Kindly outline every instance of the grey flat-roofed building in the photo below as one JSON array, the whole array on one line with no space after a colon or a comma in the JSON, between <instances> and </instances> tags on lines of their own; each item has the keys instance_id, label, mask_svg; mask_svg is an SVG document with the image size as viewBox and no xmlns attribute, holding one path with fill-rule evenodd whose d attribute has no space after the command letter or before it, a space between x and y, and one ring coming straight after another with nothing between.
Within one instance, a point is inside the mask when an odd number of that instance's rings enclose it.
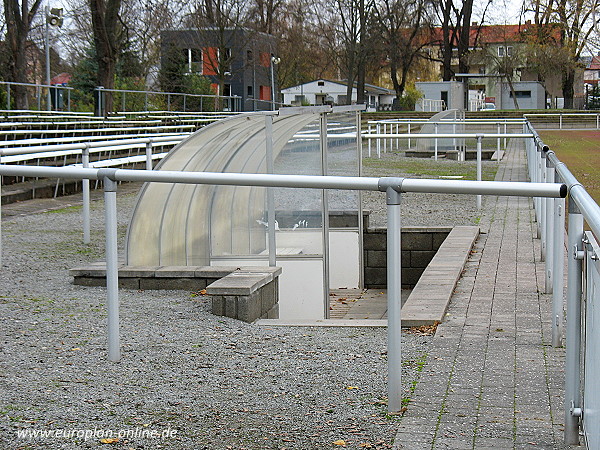
<instances>
[{"instance_id":1,"label":"grey flat-roofed building","mask_svg":"<svg viewBox=\"0 0 600 450\"><path fill-rule=\"evenodd\" d=\"M172 47L183 52L183 57L186 67L186 73L194 73L208 77L214 89L219 95L240 97L240 101L232 102L243 111L266 110L272 109L272 89L277 93L276 76L276 65L272 66L276 53L275 36L240 28L220 30L215 28L190 28L188 29L165 30L161 32L161 63L165 65L165 59Z\"/></svg>"}]
</instances>

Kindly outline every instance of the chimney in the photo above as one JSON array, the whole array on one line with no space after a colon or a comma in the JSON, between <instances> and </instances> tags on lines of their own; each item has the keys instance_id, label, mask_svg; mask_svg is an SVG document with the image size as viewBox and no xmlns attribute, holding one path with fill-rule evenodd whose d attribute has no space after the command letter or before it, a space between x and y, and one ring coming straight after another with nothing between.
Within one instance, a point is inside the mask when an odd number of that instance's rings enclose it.
<instances>
[{"instance_id":1,"label":"chimney","mask_svg":"<svg viewBox=\"0 0 600 450\"><path fill-rule=\"evenodd\" d=\"M478 22L474 21L476 22L472 22L471 26L473 27L477 27L478 26Z\"/></svg>"},{"instance_id":2,"label":"chimney","mask_svg":"<svg viewBox=\"0 0 600 450\"><path fill-rule=\"evenodd\" d=\"M528 19L527 21L526 19L525 25L531 25L532 23L530 19Z\"/></svg>"}]
</instances>

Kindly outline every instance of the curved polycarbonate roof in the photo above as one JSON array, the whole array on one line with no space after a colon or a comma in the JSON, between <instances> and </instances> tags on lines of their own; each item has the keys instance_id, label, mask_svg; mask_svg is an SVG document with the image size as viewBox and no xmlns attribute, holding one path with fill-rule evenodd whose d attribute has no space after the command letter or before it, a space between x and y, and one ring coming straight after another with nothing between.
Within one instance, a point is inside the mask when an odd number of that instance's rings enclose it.
<instances>
[{"instance_id":1,"label":"curved polycarbonate roof","mask_svg":"<svg viewBox=\"0 0 600 450\"><path fill-rule=\"evenodd\" d=\"M265 188L154 183L146 183L140 192L128 229L126 247L126 261L128 265L168 266L183 265L209 265L211 247L222 255L255 255L265 250L265 228L260 222L264 219L265 203ZM214 123L197 131L171 150L155 170L246 173L266 173L266 150L265 115L251 113L237 116ZM320 118L316 112L273 117L273 157L276 158L287 143L296 133L309 124Z\"/></svg>"}]
</instances>

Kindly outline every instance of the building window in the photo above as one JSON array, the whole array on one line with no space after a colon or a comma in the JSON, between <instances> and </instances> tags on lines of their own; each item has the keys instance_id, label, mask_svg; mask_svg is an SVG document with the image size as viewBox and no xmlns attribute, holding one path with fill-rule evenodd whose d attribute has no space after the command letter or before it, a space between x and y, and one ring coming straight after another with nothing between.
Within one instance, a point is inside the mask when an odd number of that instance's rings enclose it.
<instances>
[{"instance_id":1,"label":"building window","mask_svg":"<svg viewBox=\"0 0 600 450\"><path fill-rule=\"evenodd\" d=\"M253 61L253 54L252 50L247 50L246 54L247 58L248 63L249 62Z\"/></svg>"},{"instance_id":2,"label":"building window","mask_svg":"<svg viewBox=\"0 0 600 450\"><path fill-rule=\"evenodd\" d=\"M523 98L531 98L531 91L515 91L514 94L515 94L514 97L518 98L516 99ZM510 98L513 98L513 92L510 92Z\"/></svg>"},{"instance_id":3,"label":"building window","mask_svg":"<svg viewBox=\"0 0 600 450\"><path fill-rule=\"evenodd\" d=\"M295 95L295 99L293 103L294 104L300 106L301 106L307 103L305 95Z\"/></svg>"},{"instance_id":4,"label":"building window","mask_svg":"<svg viewBox=\"0 0 600 450\"><path fill-rule=\"evenodd\" d=\"M253 86L247 86L247 97L252 97L254 96L253 91Z\"/></svg>"},{"instance_id":5,"label":"building window","mask_svg":"<svg viewBox=\"0 0 600 450\"><path fill-rule=\"evenodd\" d=\"M202 49L190 49L189 72L193 73L197 73L202 74Z\"/></svg>"},{"instance_id":6,"label":"building window","mask_svg":"<svg viewBox=\"0 0 600 450\"><path fill-rule=\"evenodd\" d=\"M498 47L498 57L506 57L504 56L511 57L513 54L513 46L502 46Z\"/></svg>"},{"instance_id":7,"label":"building window","mask_svg":"<svg viewBox=\"0 0 600 450\"><path fill-rule=\"evenodd\" d=\"M226 71L230 72L231 70L231 65L232 57L231 48L225 48L225 49L222 61L221 59L221 63L223 66L223 70Z\"/></svg>"},{"instance_id":8,"label":"building window","mask_svg":"<svg viewBox=\"0 0 600 450\"><path fill-rule=\"evenodd\" d=\"M325 84L325 82L323 81L318 81L318 86L324 86Z\"/></svg>"}]
</instances>

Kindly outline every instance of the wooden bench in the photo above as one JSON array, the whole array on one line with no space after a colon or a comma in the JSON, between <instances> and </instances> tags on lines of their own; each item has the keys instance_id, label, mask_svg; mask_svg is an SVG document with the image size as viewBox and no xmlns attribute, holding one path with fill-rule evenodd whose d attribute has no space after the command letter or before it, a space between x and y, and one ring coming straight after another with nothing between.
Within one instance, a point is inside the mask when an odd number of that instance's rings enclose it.
<instances>
[{"instance_id":1,"label":"wooden bench","mask_svg":"<svg viewBox=\"0 0 600 450\"><path fill-rule=\"evenodd\" d=\"M437 322L442 322L452 295L476 240L479 235L479 227L473 226L457 226L452 229L423 273L402 308L402 326L409 327L427 325L433 325Z\"/></svg>"}]
</instances>

